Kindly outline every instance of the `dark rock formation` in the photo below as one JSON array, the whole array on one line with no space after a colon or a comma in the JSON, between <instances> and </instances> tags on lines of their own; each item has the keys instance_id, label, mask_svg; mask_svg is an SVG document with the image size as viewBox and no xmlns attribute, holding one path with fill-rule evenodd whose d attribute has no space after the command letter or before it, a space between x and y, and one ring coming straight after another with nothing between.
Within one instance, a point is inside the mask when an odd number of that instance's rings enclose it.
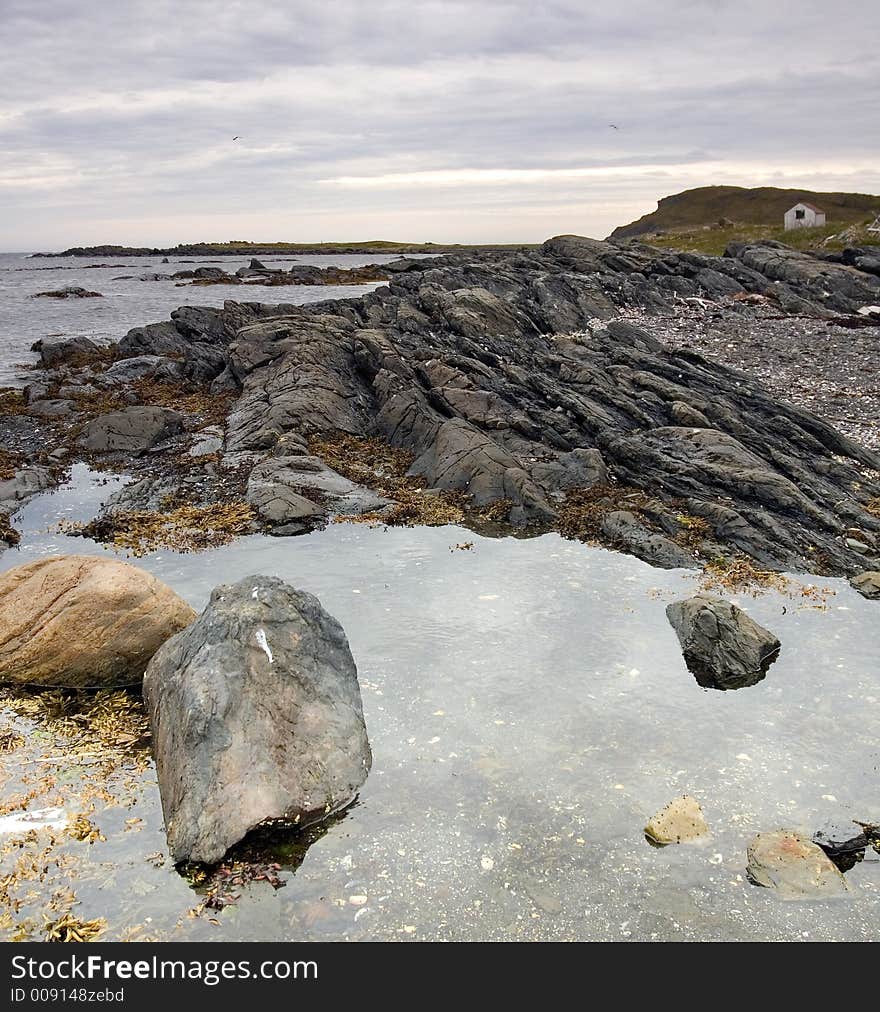
<instances>
[{"instance_id":1,"label":"dark rock formation","mask_svg":"<svg viewBox=\"0 0 880 1012\"><path fill-rule=\"evenodd\" d=\"M880 520L867 506L880 495L880 455L857 444L809 412L773 398L755 380L685 350L668 350L647 329L618 318L631 308L662 315L683 298L718 304L720 312L748 320L746 298L774 299L782 311L833 319L880 300L880 278L847 264L836 264L771 243L738 246L719 258L562 235L531 251L462 254L384 266L392 281L360 298L300 306L228 301L222 309L182 307L166 322L133 329L118 345L118 356L168 355L183 363L184 379L240 395L228 419L224 446L229 467L254 469L286 445L285 456L310 455L309 443L333 433L376 438L411 455L411 476L429 490L464 493L478 510L490 506L512 524L570 528L568 500L584 489L604 489L601 515L589 535L664 566L692 565L720 554L748 554L765 567L836 574L859 572L870 562L847 542L845 531L856 527L873 538L880 530Z\"/></svg>"},{"instance_id":2,"label":"dark rock formation","mask_svg":"<svg viewBox=\"0 0 880 1012\"><path fill-rule=\"evenodd\" d=\"M35 343L31 350L37 351L40 356L41 364L48 369L55 368L62 365L70 365L93 356L98 350L99 346L90 339L84 336L78 336L73 338L54 341L41 340Z\"/></svg>"},{"instance_id":3,"label":"dark rock formation","mask_svg":"<svg viewBox=\"0 0 880 1012\"><path fill-rule=\"evenodd\" d=\"M165 644L150 662L144 681L144 694L153 729L159 784L170 850L176 861L215 862L245 834L267 820L283 819L301 826L322 819L349 803L367 776L371 762L355 665L343 630L312 595L297 591L276 578L256 576L214 590L207 608L191 627Z\"/></svg>"},{"instance_id":4,"label":"dark rock formation","mask_svg":"<svg viewBox=\"0 0 880 1012\"><path fill-rule=\"evenodd\" d=\"M780 644L778 639L730 602L706 595L697 595L689 599L670 604L665 612L679 639L687 666L702 687L725 690L752 685L764 678L769 667L778 655Z\"/></svg>"},{"instance_id":5,"label":"dark rock formation","mask_svg":"<svg viewBox=\"0 0 880 1012\"><path fill-rule=\"evenodd\" d=\"M173 409L151 406L137 406L99 416L86 425L81 442L84 449L92 453L117 453L138 454L144 452L163 440L181 432L183 428L183 416Z\"/></svg>"},{"instance_id":6,"label":"dark rock formation","mask_svg":"<svg viewBox=\"0 0 880 1012\"><path fill-rule=\"evenodd\" d=\"M844 872L849 870L864 857L865 851L870 841L864 829L854 822L830 822L824 825L813 834L812 842L821 848L837 867Z\"/></svg>"},{"instance_id":7,"label":"dark rock formation","mask_svg":"<svg viewBox=\"0 0 880 1012\"><path fill-rule=\"evenodd\" d=\"M69 286L61 289L35 293L30 297L35 298L54 298L58 299L73 298L102 298L101 293L93 292L77 286Z\"/></svg>"}]
</instances>

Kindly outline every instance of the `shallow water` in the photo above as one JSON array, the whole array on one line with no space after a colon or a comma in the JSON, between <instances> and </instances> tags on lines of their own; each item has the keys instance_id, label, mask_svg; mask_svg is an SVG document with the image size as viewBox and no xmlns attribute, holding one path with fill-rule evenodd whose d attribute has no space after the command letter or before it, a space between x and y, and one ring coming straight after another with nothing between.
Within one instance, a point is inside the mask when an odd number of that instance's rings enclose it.
<instances>
[{"instance_id":1,"label":"shallow water","mask_svg":"<svg viewBox=\"0 0 880 1012\"><path fill-rule=\"evenodd\" d=\"M154 273L168 273L205 266L220 266L229 273L249 264L251 257L169 257L170 263L162 264L162 257L119 257L28 259L28 254L0 254L0 385L19 385L30 377L20 366L37 360L29 348L40 338L85 335L99 342L118 340L132 327L168 319L172 310L184 305L221 306L227 300L301 304L327 299L352 297L374 289L378 284L351 286L287 286L280 288L233 285L190 286L186 281L139 281L139 276ZM349 267L389 262L398 256L343 255L265 257L266 266L287 268L294 264ZM103 298L31 298L33 294L76 285L102 294ZM90 269L93 264L114 265L104 269Z\"/></svg>"},{"instance_id":2,"label":"shallow water","mask_svg":"<svg viewBox=\"0 0 880 1012\"><path fill-rule=\"evenodd\" d=\"M782 656L756 686L732 692L701 689L685 667L664 604L694 590L692 573L655 570L632 558L547 535L530 540L482 538L458 527L384 529L338 523L307 537L280 539L255 536L198 556L159 552L137 560L201 609L214 585L257 573L274 574L316 594L347 631L359 673L375 764L355 806L299 855L292 837L278 855L288 885L276 892L263 881L242 888L240 902L220 912L186 915L200 897L167 861L146 860L165 846L155 776L149 771L130 809L109 809L91 816L108 841L70 845L85 865L76 885L79 918L107 917L109 938L340 939L874 939L880 934L880 864L872 852L846 876L853 893L837 901L787 903L745 881L745 848L755 832L783 827L811 831L828 818L880 821L878 792L880 665L876 608L839 581L822 581L836 592L823 611L778 593L738 602L783 640ZM0 555L0 570L52 553L106 554L100 545L51 532L58 518L88 517L115 487L77 467L74 484L30 502L16 524L24 533L21 549ZM653 848L642 837L645 821L676 794L695 793L714 835L707 845ZM124 819L143 818L139 832L125 832ZM453 549L470 540L472 552Z\"/></svg>"}]
</instances>

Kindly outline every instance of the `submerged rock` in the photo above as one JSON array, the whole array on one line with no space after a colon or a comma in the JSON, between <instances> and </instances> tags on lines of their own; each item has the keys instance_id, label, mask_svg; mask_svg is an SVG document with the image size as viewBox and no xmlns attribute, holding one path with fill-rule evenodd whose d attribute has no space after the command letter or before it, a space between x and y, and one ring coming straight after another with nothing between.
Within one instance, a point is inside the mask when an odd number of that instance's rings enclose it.
<instances>
[{"instance_id":1,"label":"submerged rock","mask_svg":"<svg viewBox=\"0 0 880 1012\"><path fill-rule=\"evenodd\" d=\"M858 593L869 599L880 599L880 571L865 571L849 580L851 585Z\"/></svg>"},{"instance_id":2,"label":"submerged rock","mask_svg":"<svg viewBox=\"0 0 880 1012\"><path fill-rule=\"evenodd\" d=\"M0 683L49 687L107 687L138 684L151 657L164 641L194 620L196 614L176 593L149 573L117 560L79 556L48 557L13 569L0 576Z\"/></svg>"},{"instance_id":3,"label":"submerged rock","mask_svg":"<svg viewBox=\"0 0 880 1012\"><path fill-rule=\"evenodd\" d=\"M644 831L650 842L661 846L691 842L708 837L709 831L700 804L695 798L689 795L684 795L673 800L653 816L646 825Z\"/></svg>"},{"instance_id":4,"label":"submerged rock","mask_svg":"<svg viewBox=\"0 0 880 1012\"><path fill-rule=\"evenodd\" d=\"M176 861L216 862L251 830L267 820L281 819L301 825L320 820L350 803L367 775L371 762L356 668L342 627L312 595L298 591L276 578L253 575L234 585L215 588L207 607L191 627L165 644L150 663L144 681L144 695L153 730L160 791L170 851Z\"/></svg>"},{"instance_id":5,"label":"submerged rock","mask_svg":"<svg viewBox=\"0 0 880 1012\"><path fill-rule=\"evenodd\" d=\"M844 876L821 848L799 833L781 830L758 834L748 846L747 878L755 885L774 889L782 899L803 899L839 896L846 893L848 889Z\"/></svg>"},{"instance_id":6,"label":"submerged rock","mask_svg":"<svg viewBox=\"0 0 880 1012\"><path fill-rule=\"evenodd\" d=\"M72 298L102 298L101 293L90 291L80 286L68 286L60 289L35 293L31 298L55 298L59 299Z\"/></svg>"},{"instance_id":7,"label":"submerged rock","mask_svg":"<svg viewBox=\"0 0 880 1012\"><path fill-rule=\"evenodd\" d=\"M719 598L701 594L686 600L672 603L666 608L666 614L679 639L686 664L702 687L724 690L735 689L755 684L764 678L769 667L777 658L780 647L779 640L732 603Z\"/></svg>"},{"instance_id":8,"label":"submerged rock","mask_svg":"<svg viewBox=\"0 0 880 1012\"><path fill-rule=\"evenodd\" d=\"M862 859L870 841L864 829L854 822L831 822L824 825L813 834L812 841L822 849L841 871L846 872Z\"/></svg>"}]
</instances>

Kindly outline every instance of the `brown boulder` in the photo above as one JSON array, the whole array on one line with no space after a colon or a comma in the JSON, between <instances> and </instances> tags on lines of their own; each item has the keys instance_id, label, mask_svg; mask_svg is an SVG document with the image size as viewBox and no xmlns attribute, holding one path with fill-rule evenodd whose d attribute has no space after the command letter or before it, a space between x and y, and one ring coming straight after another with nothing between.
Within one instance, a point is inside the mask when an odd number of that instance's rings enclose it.
<instances>
[{"instance_id":1,"label":"brown boulder","mask_svg":"<svg viewBox=\"0 0 880 1012\"><path fill-rule=\"evenodd\" d=\"M793 899L836 896L846 893L848 888L843 875L821 848L807 838L794 831L779 831L759 833L752 841L748 848L747 876L753 884L774 889L782 899Z\"/></svg>"},{"instance_id":2,"label":"brown boulder","mask_svg":"<svg viewBox=\"0 0 880 1012\"><path fill-rule=\"evenodd\" d=\"M148 661L164 641L190 624L197 614L176 593L152 575L129 564L110 559L80 556L43 558L0 575L0 683L52 687L109 687L140 683Z\"/></svg>"}]
</instances>

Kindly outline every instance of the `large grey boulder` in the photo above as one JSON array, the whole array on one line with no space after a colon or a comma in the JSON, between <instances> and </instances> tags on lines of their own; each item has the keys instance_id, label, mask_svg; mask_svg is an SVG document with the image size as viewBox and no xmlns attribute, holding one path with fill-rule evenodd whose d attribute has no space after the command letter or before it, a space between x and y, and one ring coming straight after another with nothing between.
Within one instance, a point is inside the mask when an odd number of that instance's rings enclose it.
<instances>
[{"instance_id":1,"label":"large grey boulder","mask_svg":"<svg viewBox=\"0 0 880 1012\"><path fill-rule=\"evenodd\" d=\"M669 605L666 610L667 616L679 639L687 666L702 687L726 690L752 685L764 678L769 667L778 655L780 644L778 639L732 603L716 597L701 594Z\"/></svg>"},{"instance_id":2,"label":"large grey boulder","mask_svg":"<svg viewBox=\"0 0 880 1012\"><path fill-rule=\"evenodd\" d=\"M136 406L99 416L91 421L86 427L81 442L86 450L97 453L118 452L142 453L163 440L183 431L183 416L173 409L154 406Z\"/></svg>"},{"instance_id":3,"label":"large grey boulder","mask_svg":"<svg viewBox=\"0 0 880 1012\"><path fill-rule=\"evenodd\" d=\"M192 626L166 643L153 658L144 677L144 697L152 725L160 791L170 851L176 861L217 862L234 843L265 821L282 819L302 826L322 819L350 803L372 766L356 669L343 629L313 596L272 577L254 576L214 589L209 604Z\"/></svg>"}]
</instances>

